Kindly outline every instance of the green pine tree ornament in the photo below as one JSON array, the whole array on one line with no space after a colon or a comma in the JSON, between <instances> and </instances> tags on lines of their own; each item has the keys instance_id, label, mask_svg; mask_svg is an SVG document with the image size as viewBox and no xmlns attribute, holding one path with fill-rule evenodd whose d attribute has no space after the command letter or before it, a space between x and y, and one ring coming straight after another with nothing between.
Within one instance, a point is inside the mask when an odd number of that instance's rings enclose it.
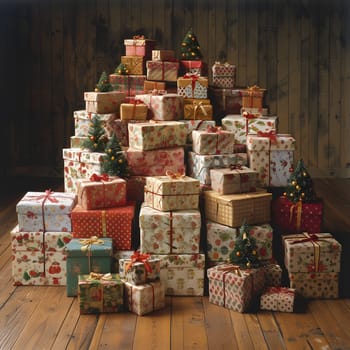
<instances>
[{"instance_id":1,"label":"green pine tree ornament","mask_svg":"<svg viewBox=\"0 0 350 350\"><path fill-rule=\"evenodd\" d=\"M121 75L125 75L129 74L129 71L126 65L122 63L120 63L115 70L115 74Z\"/></svg>"},{"instance_id":2,"label":"green pine tree ornament","mask_svg":"<svg viewBox=\"0 0 350 350\"><path fill-rule=\"evenodd\" d=\"M103 158L102 169L102 173L105 173L111 176L118 176L122 178L127 178L129 175L129 168L128 163L119 141L114 132L104 149L106 154Z\"/></svg>"},{"instance_id":3,"label":"green pine tree ornament","mask_svg":"<svg viewBox=\"0 0 350 350\"><path fill-rule=\"evenodd\" d=\"M96 85L95 91L98 92L108 92L112 91L112 86L110 82L106 72L104 71L103 71L97 84Z\"/></svg>"},{"instance_id":4,"label":"green pine tree ornament","mask_svg":"<svg viewBox=\"0 0 350 350\"><path fill-rule=\"evenodd\" d=\"M86 140L82 143L82 147L87 149L93 152L104 152L108 138L102 125L102 121L96 116L98 115L94 115L91 120L91 123L88 132L88 136Z\"/></svg>"},{"instance_id":5,"label":"green pine tree ornament","mask_svg":"<svg viewBox=\"0 0 350 350\"><path fill-rule=\"evenodd\" d=\"M230 261L232 264L239 265L243 269L255 268L259 266L259 260L257 250L256 241L254 237L250 236L249 231L249 226L245 223L240 227L238 236L236 238L235 245L233 250L230 254Z\"/></svg>"},{"instance_id":6,"label":"green pine tree ornament","mask_svg":"<svg viewBox=\"0 0 350 350\"><path fill-rule=\"evenodd\" d=\"M288 181L288 184L285 190L284 194L291 202L296 203L300 201L304 203L308 203L312 202L316 200L316 196L313 188L313 184L312 179L309 174L306 168L302 159L300 159L297 164L296 168L292 173Z\"/></svg>"},{"instance_id":7,"label":"green pine tree ornament","mask_svg":"<svg viewBox=\"0 0 350 350\"><path fill-rule=\"evenodd\" d=\"M184 60L199 60L203 57L201 51L201 49L196 36L193 32L191 27L187 33L183 40L181 44L180 53L181 51L181 59Z\"/></svg>"}]
</instances>

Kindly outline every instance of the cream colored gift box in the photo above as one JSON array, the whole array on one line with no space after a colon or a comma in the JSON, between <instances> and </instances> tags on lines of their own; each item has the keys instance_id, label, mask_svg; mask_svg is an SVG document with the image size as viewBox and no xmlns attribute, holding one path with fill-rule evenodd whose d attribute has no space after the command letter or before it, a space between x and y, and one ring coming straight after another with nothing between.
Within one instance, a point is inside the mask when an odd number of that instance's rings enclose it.
<instances>
[{"instance_id":1,"label":"cream colored gift box","mask_svg":"<svg viewBox=\"0 0 350 350\"><path fill-rule=\"evenodd\" d=\"M114 91L108 92L84 92L84 99L86 103L86 108L85 108L87 112L102 114L115 113L119 114L120 105L125 98L126 94L122 92Z\"/></svg>"}]
</instances>

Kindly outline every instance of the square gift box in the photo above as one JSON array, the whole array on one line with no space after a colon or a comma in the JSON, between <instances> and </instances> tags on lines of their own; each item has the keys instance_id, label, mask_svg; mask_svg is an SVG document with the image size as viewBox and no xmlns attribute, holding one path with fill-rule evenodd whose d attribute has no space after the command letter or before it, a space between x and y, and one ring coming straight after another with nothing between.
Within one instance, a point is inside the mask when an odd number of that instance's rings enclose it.
<instances>
[{"instance_id":1,"label":"square gift box","mask_svg":"<svg viewBox=\"0 0 350 350\"><path fill-rule=\"evenodd\" d=\"M85 108L87 112L95 113L99 114L118 113L119 115L119 110L121 102L125 99L126 95L125 93L117 91L111 91L107 92L84 92L84 99L86 103Z\"/></svg>"},{"instance_id":2,"label":"square gift box","mask_svg":"<svg viewBox=\"0 0 350 350\"><path fill-rule=\"evenodd\" d=\"M208 95L213 105L214 113L214 117L218 122L221 126L221 119L229 114L240 114L242 106L242 97L240 93L240 89L236 88L237 89L227 89L221 88L209 87L208 91Z\"/></svg>"},{"instance_id":3,"label":"square gift box","mask_svg":"<svg viewBox=\"0 0 350 350\"><path fill-rule=\"evenodd\" d=\"M143 103L143 101L136 99L132 99L127 102L125 102L121 103L120 108L120 119L123 120L145 120L147 119L148 111L148 107L147 105Z\"/></svg>"},{"instance_id":4,"label":"square gift box","mask_svg":"<svg viewBox=\"0 0 350 350\"><path fill-rule=\"evenodd\" d=\"M179 68L179 63L176 61L164 61L154 60L150 60L146 62L146 74L148 80L159 81L176 82L177 80Z\"/></svg>"},{"instance_id":5,"label":"square gift box","mask_svg":"<svg viewBox=\"0 0 350 350\"><path fill-rule=\"evenodd\" d=\"M285 312L294 312L295 294L295 288L279 287L268 287L264 289L260 298L260 309L265 310Z\"/></svg>"},{"instance_id":6,"label":"square gift box","mask_svg":"<svg viewBox=\"0 0 350 350\"><path fill-rule=\"evenodd\" d=\"M114 91L124 92L127 96L134 96L139 93L143 93L144 89L144 83L146 79L146 75L128 75L114 74L114 73L109 75L109 80L111 84Z\"/></svg>"},{"instance_id":7,"label":"square gift box","mask_svg":"<svg viewBox=\"0 0 350 350\"><path fill-rule=\"evenodd\" d=\"M152 52L153 50L156 46L156 41L152 39L146 39L143 35L139 35L129 39L125 39L124 42L125 50L125 54L128 56L142 56L146 58L144 59L150 59L152 56Z\"/></svg>"},{"instance_id":8,"label":"square gift box","mask_svg":"<svg viewBox=\"0 0 350 350\"><path fill-rule=\"evenodd\" d=\"M256 85L243 89L240 92L242 96L242 107L255 108L262 108L263 106L263 100L266 89L263 89Z\"/></svg>"},{"instance_id":9,"label":"square gift box","mask_svg":"<svg viewBox=\"0 0 350 350\"><path fill-rule=\"evenodd\" d=\"M211 104L209 99L184 98L184 119L187 120L212 120L213 118L213 108Z\"/></svg>"},{"instance_id":10,"label":"square gift box","mask_svg":"<svg viewBox=\"0 0 350 350\"><path fill-rule=\"evenodd\" d=\"M188 144L192 144L193 142L192 135L192 131L195 130L205 130L209 127L214 127L215 125L215 121L213 120L182 120L186 125L188 130L187 131L187 142Z\"/></svg>"},{"instance_id":11,"label":"square gift box","mask_svg":"<svg viewBox=\"0 0 350 350\"><path fill-rule=\"evenodd\" d=\"M212 67L212 86L214 86L220 88L233 89L235 85L236 66L227 62L223 63L219 62L215 62Z\"/></svg>"},{"instance_id":12,"label":"square gift box","mask_svg":"<svg viewBox=\"0 0 350 350\"><path fill-rule=\"evenodd\" d=\"M133 75L145 75L145 59L143 56L131 55L124 55L126 56L121 56L121 63L125 65L126 66L128 70L128 74Z\"/></svg>"},{"instance_id":13,"label":"square gift box","mask_svg":"<svg viewBox=\"0 0 350 350\"><path fill-rule=\"evenodd\" d=\"M207 99L208 95L208 77L199 76L198 74L190 74L186 73L183 77L177 78L177 91L178 95L182 96L185 98L190 98Z\"/></svg>"}]
</instances>

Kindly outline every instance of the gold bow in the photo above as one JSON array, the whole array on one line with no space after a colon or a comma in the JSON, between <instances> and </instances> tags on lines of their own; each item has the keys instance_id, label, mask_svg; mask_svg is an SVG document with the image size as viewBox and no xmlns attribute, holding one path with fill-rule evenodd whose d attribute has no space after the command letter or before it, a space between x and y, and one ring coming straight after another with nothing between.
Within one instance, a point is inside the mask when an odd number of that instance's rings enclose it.
<instances>
[{"instance_id":1,"label":"gold bow","mask_svg":"<svg viewBox=\"0 0 350 350\"><path fill-rule=\"evenodd\" d=\"M103 273L90 272L89 277L88 276L87 281L94 281L101 280L105 280L107 281L112 280L112 275L111 273L101 274Z\"/></svg>"},{"instance_id":2,"label":"gold bow","mask_svg":"<svg viewBox=\"0 0 350 350\"><path fill-rule=\"evenodd\" d=\"M80 244L82 244L81 251L86 251L92 248L90 247L95 244L96 245L103 245L104 243L104 241L96 236L93 236L87 239L80 239Z\"/></svg>"}]
</instances>

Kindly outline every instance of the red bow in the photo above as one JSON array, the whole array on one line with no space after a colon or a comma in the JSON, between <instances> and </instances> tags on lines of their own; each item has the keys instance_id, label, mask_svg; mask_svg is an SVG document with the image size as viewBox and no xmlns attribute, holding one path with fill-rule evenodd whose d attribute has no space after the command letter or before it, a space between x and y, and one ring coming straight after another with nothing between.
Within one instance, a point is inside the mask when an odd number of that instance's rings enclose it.
<instances>
[{"instance_id":1,"label":"red bow","mask_svg":"<svg viewBox=\"0 0 350 350\"><path fill-rule=\"evenodd\" d=\"M39 196L35 198L38 201L42 199L44 199L43 203L44 202L47 200L48 200L53 203L57 203L58 202L57 198L51 196L54 192L50 189L46 190L45 189L45 194Z\"/></svg>"},{"instance_id":2,"label":"red bow","mask_svg":"<svg viewBox=\"0 0 350 350\"><path fill-rule=\"evenodd\" d=\"M135 251L131 257L131 260L127 265L125 269L125 273L126 272L131 268L134 263L139 262L143 263L147 272L152 272L152 269L148 261L150 257L150 255L148 254L142 254L138 251Z\"/></svg>"},{"instance_id":3,"label":"red bow","mask_svg":"<svg viewBox=\"0 0 350 350\"><path fill-rule=\"evenodd\" d=\"M275 130L272 130L268 132L262 132L260 131L256 134L261 137L266 137L270 139L271 143L277 143L277 136Z\"/></svg>"},{"instance_id":4,"label":"red bow","mask_svg":"<svg viewBox=\"0 0 350 350\"><path fill-rule=\"evenodd\" d=\"M291 244L301 243L308 242L315 242L320 240L320 238L315 234L312 234L308 235L308 237L303 238L292 241Z\"/></svg>"},{"instance_id":5,"label":"red bow","mask_svg":"<svg viewBox=\"0 0 350 350\"><path fill-rule=\"evenodd\" d=\"M245 117L247 119L256 119L257 117L255 114L249 113L245 111L244 113L243 111L243 117Z\"/></svg>"},{"instance_id":6,"label":"red bow","mask_svg":"<svg viewBox=\"0 0 350 350\"><path fill-rule=\"evenodd\" d=\"M220 127L209 125L208 125L206 130L207 132L218 133L222 131L222 128Z\"/></svg>"},{"instance_id":7,"label":"red bow","mask_svg":"<svg viewBox=\"0 0 350 350\"><path fill-rule=\"evenodd\" d=\"M103 181L109 181L109 176L106 174L104 174L98 175L94 173L92 176L91 174L90 181L94 181L98 182Z\"/></svg>"}]
</instances>

